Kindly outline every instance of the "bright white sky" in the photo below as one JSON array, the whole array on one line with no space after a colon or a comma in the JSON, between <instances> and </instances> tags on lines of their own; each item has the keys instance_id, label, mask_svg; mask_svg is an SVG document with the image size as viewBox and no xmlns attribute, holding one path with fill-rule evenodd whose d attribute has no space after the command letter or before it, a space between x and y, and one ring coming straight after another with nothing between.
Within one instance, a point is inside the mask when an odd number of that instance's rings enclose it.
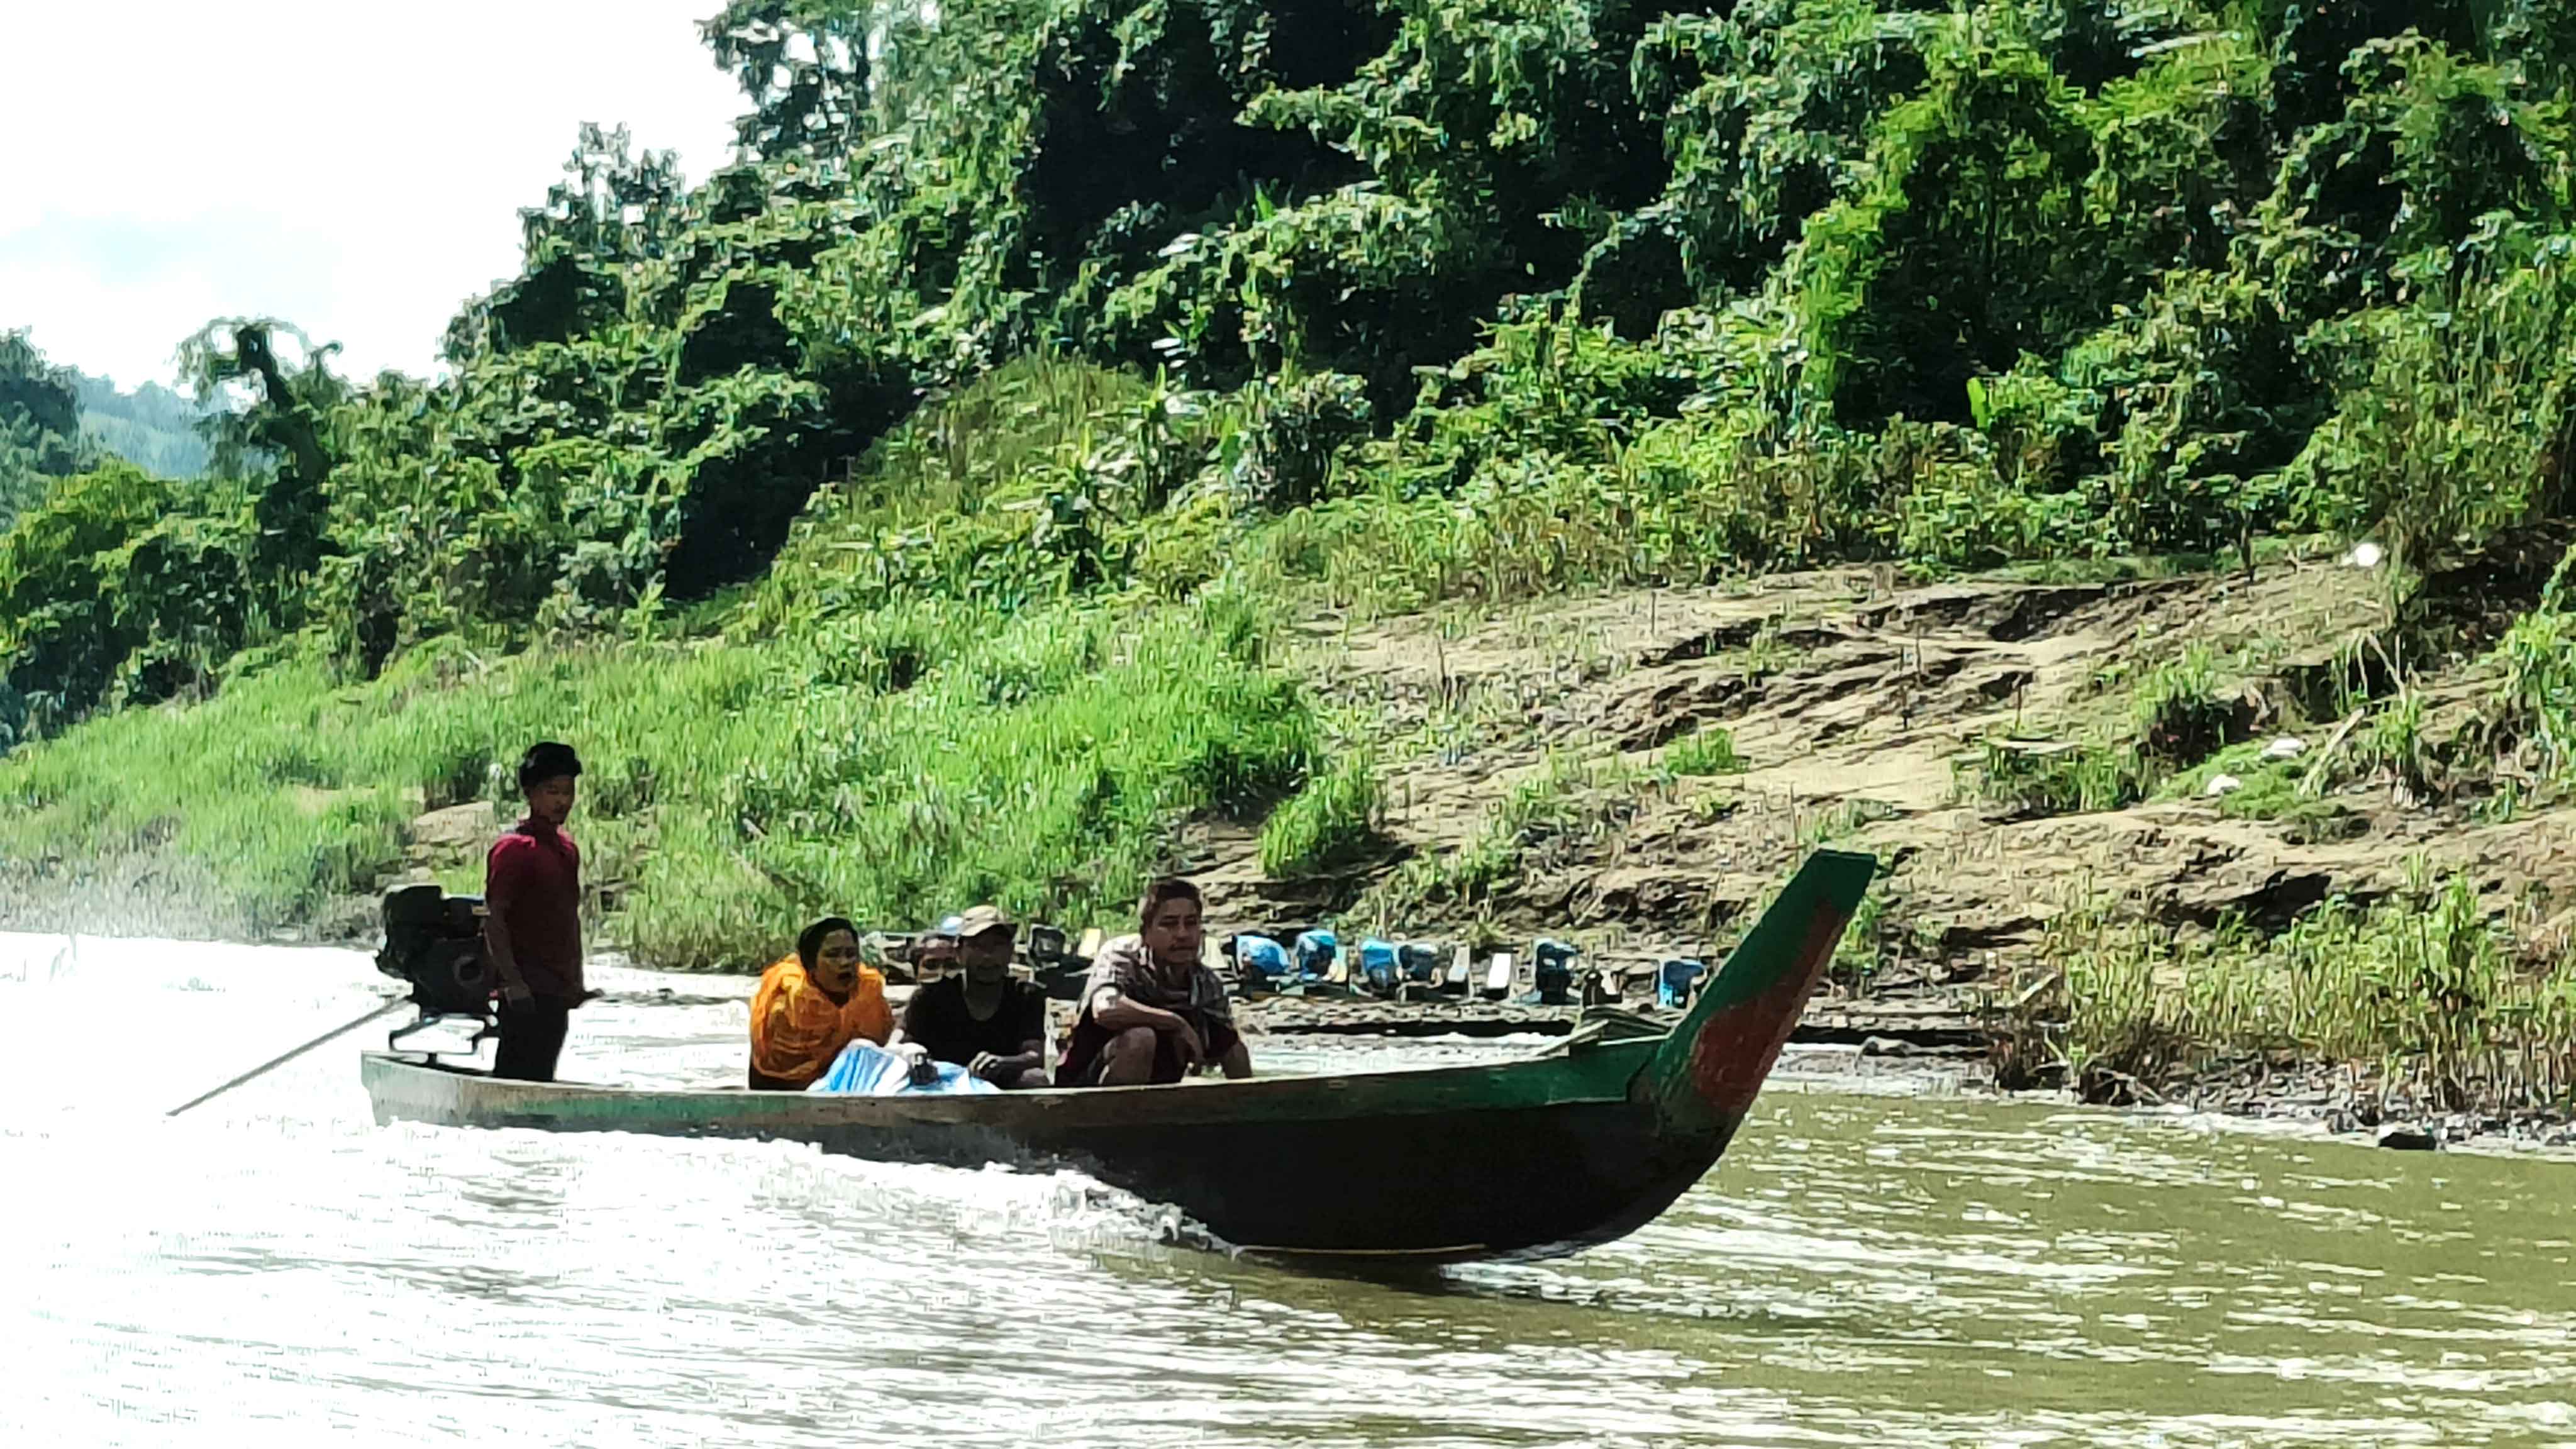
<instances>
[{"instance_id":1,"label":"bright white sky","mask_svg":"<svg viewBox=\"0 0 2576 1449\"><path fill-rule=\"evenodd\" d=\"M740 94L696 37L695 23L723 0L131 0L104 6L0 2L0 330L25 326L51 362L111 376L124 388L170 379L175 345L216 315L277 315L342 348L340 370L363 379L386 367L427 375L443 329L462 301L517 270L520 207L538 204L572 150L581 121L629 125L637 148L674 149L693 183L727 158Z\"/></svg>"}]
</instances>

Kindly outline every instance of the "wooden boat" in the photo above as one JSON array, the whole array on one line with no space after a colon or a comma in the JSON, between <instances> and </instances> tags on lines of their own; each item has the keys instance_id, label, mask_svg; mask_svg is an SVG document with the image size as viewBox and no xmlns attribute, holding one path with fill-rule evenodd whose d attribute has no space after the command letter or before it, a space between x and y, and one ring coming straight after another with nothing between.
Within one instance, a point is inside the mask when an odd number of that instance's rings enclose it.
<instances>
[{"instance_id":1,"label":"wooden boat","mask_svg":"<svg viewBox=\"0 0 2576 1449\"><path fill-rule=\"evenodd\" d=\"M874 1097L714 1090L679 1091L505 1081L410 1054L366 1053L361 1070L378 1121L790 1140L861 1158L966 1165L1073 1166L1144 1198L1176 1206L1217 1237L1246 1251L1428 1262L1559 1254L1617 1238L1650 1221L1711 1168L1741 1123L1817 983L1875 868L1870 856L1820 851L1809 859L1668 1035L1619 1041L1592 1029L1525 1061L1416 1071L979 1095Z\"/></svg>"}]
</instances>

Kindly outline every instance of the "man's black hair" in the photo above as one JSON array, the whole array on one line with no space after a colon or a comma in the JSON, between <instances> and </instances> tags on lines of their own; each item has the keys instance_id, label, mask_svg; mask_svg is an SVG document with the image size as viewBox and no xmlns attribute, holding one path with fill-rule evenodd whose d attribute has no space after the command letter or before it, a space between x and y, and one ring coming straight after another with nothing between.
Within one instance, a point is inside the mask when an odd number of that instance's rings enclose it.
<instances>
[{"instance_id":1,"label":"man's black hair","mask_svg":"<svg viewBox=\"0 0 2576 1449\"><path fill-rule=\"evenodd\" d=\"M1140 928L1150 928L1155 917L1164 906L1175 900L1187 900L1204 910L1204 900L1199 888L1188 879L1177 877L1161 877L1150 882L1140 903Z\"/></svg>"},{"instance_id":2,"label":"man's black hair","mask_svg":"<svg viewBox=\"0 0 2576 1449\"><path fill-rule=\"evenodd\" d=\"M545 780L560 777L578 777L583 770L573 747L554 741L544 741L531 746L522 757L517 770L517 780L522 793L526 793Z\"/></svg>"}]
</instances>

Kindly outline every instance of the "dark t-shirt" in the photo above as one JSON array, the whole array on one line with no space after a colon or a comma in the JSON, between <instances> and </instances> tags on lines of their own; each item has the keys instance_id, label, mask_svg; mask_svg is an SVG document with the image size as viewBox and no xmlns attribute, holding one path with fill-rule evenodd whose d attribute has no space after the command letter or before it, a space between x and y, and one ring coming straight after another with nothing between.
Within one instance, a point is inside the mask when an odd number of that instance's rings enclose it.
<instances>
[{"instance_id":1,"label":"dark t-shirt","mask_svg":"<svg viewBox=\"0 0 2576 1449\"><path fill-rule=\"evenodd\" d=\"M533 996L540 1002L569 1006L584 994L579 923L579 850L569 835L541 821L525 819L494 843L487 859L486 906L507 928L513 957Z\"/></svg>"},{"instance_id":2,"label":"dark t-shirt","mask_svg":"<svg viewBox=\"0 0 2576 1449\"><path fill-rule=\"evenodd\" d=\"M899 1023L903 1039L920 1044L935 1060L964 1066L982 1051L1005 1057L1018 1055L1030 1041L1043 1040L1046 999L1044 992L1031 982L1006 980L999 1005L991 1017L978 1022L967 1007L963 975L951 975L915 990Z\"/></svg>"}]
</instances>

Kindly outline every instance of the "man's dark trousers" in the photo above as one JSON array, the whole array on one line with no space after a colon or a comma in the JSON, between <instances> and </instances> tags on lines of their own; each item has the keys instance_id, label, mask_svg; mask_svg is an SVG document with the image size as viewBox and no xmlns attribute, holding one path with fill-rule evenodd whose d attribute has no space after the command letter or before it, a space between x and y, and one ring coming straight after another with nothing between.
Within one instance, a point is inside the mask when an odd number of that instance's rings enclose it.
<instances>
[{"instance_id":1,"label":"man's dark trousers","mask_svg":"<svg viewBox=\"0 0 2576 1449\"><path fill-rule=\"evenodd\" d=\"M499 1041L491 1075L496 1078L540 1082L553 1082L559 1055L567 1034L569 1007L535 1000L524 1005L501 1002L497 1016Z\"/></svg>"}]
</instances>

